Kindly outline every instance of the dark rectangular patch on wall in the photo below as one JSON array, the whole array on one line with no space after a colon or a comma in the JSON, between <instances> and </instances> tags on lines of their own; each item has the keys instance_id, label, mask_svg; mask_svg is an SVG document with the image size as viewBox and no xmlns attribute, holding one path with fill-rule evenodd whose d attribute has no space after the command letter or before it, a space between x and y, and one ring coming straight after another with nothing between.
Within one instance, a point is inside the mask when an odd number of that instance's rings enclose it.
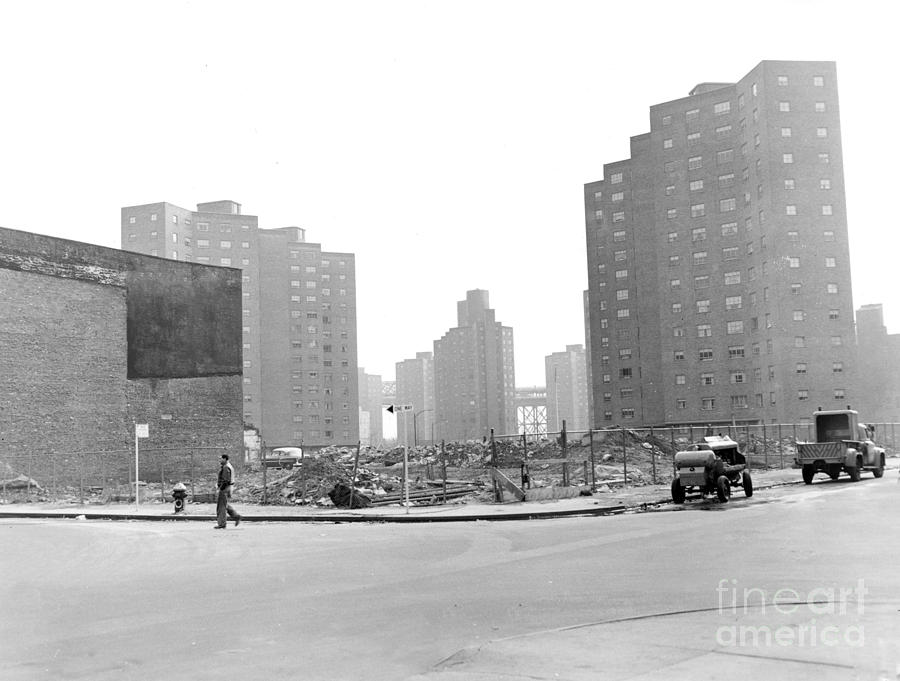
<instances>
[{"instance_id":1,"label":"dark rectangular patch on wall","mask_svg":"<svg viewBox=\"0 0 900 681\"><path fill-rule=\"evenodd\" d=\"M127 308L128 378L185 378L240 374L242 370L241 273L236 269L134 256L126 273Z\"/></svg>"}]
</instances>

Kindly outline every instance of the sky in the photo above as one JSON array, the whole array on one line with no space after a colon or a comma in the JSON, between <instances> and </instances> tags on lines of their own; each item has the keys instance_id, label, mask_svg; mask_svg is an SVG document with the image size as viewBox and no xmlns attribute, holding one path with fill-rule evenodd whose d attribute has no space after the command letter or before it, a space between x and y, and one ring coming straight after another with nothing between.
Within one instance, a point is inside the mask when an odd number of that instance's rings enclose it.
<instances>
[{"instance_id":1,"label":"sky","mask_svg":"<svg viewBox=\"0 0 900 681\"><path fill-rule=\"evenodd\" d=\"M356 256L359 365L392 381L396 363L426 350L456 323L456 304L470 289L487 289L498 320L514 329L517 386L544 385L544 356L584 342L582 294L587 284L583 184L601 179L603 164L629 157L629 137L649 131L649 106L684 97L697 82L736 82L763 59L837 61L854 305L884 303L887 331L900 333L900 301L896 284L897 211L890 208L897 157L898 67L893 2L782 1L745 3L465 1L441 2L97 2L0 2L0 122L0 226L120 248L120 207L163 201L194 210L198 202L234 199L265 228L301 225L309 241Z\"/></svg>"}]
</instances>

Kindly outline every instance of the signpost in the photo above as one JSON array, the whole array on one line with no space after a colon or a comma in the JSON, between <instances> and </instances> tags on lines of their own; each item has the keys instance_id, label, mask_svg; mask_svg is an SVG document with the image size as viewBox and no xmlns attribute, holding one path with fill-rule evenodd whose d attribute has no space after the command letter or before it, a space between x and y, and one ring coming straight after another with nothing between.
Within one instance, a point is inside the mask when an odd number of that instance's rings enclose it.
<instances>
[{"instance_id":1,"label":"signpost","mask_svg":"<svg viewBox=\"0 0 900 681\"><path fill-rule=\"evenodd\" d=\"M139 495L139 438L149 438L149 424L139 424L135 423L135 494L136 506L139 506L140 502Z\"/></svg>"},{"instance_id":2,"label":"signpost","mask_svg":"<svg viewBox=\"0 0 900 681\"><path fill-rule=\"evenodd\" d=\"M392 405L387 406L387 411L390 413L395 413L402 412L413 411L414 407L412 404Z\"/></svg>"}]
</instances>

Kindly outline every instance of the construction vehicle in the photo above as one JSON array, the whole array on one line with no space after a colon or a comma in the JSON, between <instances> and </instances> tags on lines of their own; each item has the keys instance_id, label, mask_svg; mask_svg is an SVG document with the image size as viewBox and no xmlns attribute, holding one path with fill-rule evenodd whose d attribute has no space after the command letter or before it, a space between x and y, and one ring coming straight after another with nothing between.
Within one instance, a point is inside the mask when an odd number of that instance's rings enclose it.
<instances>
[{"instance_id":1,"label":"construction vehicle","mask_svg":"<svg viewBox=\"0 0 900 681\"><path fill-rule=\"evenodd\" d=\"M848 407L842 410L819 410L813 413L815 442L796 442L795 464L801 468L803 480L806 484L811 484L816 473L824 472L833 480L837 479L842 471L846 471L852 481L859 481L862 470L871 470L877 479L883 476L885 464L885 450L874 443L874 426L859 422L858 412Z\"/></svg>"},{"instance_id":2,"label":"construction vehicle","mask_svg":"<svg viewBox=\"0 0 900 681\"><path fill-rule=\"evenodd\" d=\"M752 478L747 470L746 459L740 452L737 443L728 436L719 435L704 437L704 441L690 446L687 450L677 452L674 460L676 472L671 488L673 503L682 504L689 494L704 497L715 494L720 502L726 502L730 499L732 487L742 487L746 496L751 497L753 493Z\"/></svg>"}]
</instances>

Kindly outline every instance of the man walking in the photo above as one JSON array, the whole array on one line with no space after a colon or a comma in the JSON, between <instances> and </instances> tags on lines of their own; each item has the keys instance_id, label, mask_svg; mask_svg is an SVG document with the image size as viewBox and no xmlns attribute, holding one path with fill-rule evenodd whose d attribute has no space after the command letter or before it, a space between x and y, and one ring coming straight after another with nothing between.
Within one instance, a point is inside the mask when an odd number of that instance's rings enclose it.
<instances>
[{"instance_id":1,"label":"man walking","mask_svg":"<svg viewBox=\"0 0 900 681\"><path fill-rule=\"evenodd\" d=\"M218 475L217 492L217 522L216 529L224 529L226 526L226 514L234 520L235 526L239 525L242 517L235 511L230 502L235 480L235 474L233 466L230 464L228 454L221 455L221 463Z\"/></svg>"}]
</instances>

